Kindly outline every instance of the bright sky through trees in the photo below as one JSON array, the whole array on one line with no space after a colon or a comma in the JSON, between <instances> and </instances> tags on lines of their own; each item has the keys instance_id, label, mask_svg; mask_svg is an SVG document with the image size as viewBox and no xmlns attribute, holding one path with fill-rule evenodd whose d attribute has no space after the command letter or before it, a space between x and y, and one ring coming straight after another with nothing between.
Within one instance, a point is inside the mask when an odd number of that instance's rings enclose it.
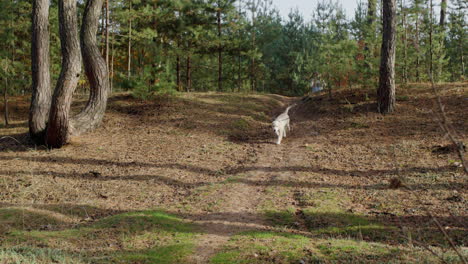
<instances>
[{"instance_id":1,"label":"bright sky through trees","mask_svg":"<svg viewBox=\"0 0 468 264\"><path fill-rule=\"evenodd\" d=\"M291 9L298 8L303 15L306 20L309 20L312 16L312 14L319 0L273 0L273 4L279 9L280 13L283 17L287 17L287 16ZM352 18L354 16L354 12L357 5L358 0L339 0L340 3L345 10L348 18Z\"/></svg>"}]
</instances>

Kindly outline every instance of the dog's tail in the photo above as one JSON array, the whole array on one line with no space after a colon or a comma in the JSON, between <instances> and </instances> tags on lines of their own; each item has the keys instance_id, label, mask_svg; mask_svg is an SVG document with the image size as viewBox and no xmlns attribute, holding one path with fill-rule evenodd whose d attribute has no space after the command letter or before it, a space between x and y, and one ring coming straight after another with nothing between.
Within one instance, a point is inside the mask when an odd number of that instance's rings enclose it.
<instances>
[{"instance_id":1,"label":"dog's tail","mask_svg":"<svg viewBox=\"0 0 468 264\"><path fill-rule=\"evenodd\" d=\"M285 113L288 113L291 108L297 105L295 103L291 105L286 108Z\"/></svg>"}]
</instances>

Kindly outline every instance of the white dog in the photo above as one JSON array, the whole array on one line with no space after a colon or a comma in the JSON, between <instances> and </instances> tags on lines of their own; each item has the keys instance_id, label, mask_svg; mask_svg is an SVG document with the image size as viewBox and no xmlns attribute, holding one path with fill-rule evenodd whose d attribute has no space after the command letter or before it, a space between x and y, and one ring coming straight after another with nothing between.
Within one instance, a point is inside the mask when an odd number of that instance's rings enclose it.
<instances>
[{"instance_id":1,"label":"white dog","mask_svg":"<svg viewBox=\"0 0 468 264\"><path fill-rule=\"evenodd\" d=\"M291 130L290 125L290 119L288 113L288 111L295 105L291 105L271 123L274 131L278 137L277 143L275 144L281 144L282 138L287 136L286 135L286 127L290 130Z\"/></svg>"}]
</instances>

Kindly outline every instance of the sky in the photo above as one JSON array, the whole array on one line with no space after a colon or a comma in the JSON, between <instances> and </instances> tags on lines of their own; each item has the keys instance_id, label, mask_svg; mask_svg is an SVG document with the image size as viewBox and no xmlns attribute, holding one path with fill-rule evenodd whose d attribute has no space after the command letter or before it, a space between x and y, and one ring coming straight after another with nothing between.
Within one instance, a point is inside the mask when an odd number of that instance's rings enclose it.
<instances>
[{"instance_id":1,"label":"sky","mask_svg":"<svg viewBox=\"0 0 468 264\"><path fill-rule=\"evenodd\" d=\"M301 12L307 22L309 20L312 18L312 14L319 0L273 0L273 4L279 9L281 15L286 18L292 8L297 8ZM346 11L347 16L349 19L354 17L354 12L357 5L357 0L338 0L338 1Z\"/></svg>"}]
</instances>

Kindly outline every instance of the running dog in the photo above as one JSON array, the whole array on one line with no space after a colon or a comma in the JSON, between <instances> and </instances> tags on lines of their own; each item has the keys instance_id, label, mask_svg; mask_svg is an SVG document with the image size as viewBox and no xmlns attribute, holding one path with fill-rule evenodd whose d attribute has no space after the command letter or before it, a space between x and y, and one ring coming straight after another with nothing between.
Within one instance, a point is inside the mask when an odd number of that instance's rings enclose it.
<instances>
[{"instance_id":1,"label":"running dog","mask_svg":"<svg viewBox=\"0 0 468 264\"><path fill-rule=\"evenodd\" d=\"M288 114L289 110L295 105L291 105L287 107L285 111L281 114L272 122L272 126L275 133L278 137L276 144L281 144L282 138L287 136L286 135L286 129L287 127L289 131L291 130L290 125L290 119Z\"/></svg>"}]
</instances>

